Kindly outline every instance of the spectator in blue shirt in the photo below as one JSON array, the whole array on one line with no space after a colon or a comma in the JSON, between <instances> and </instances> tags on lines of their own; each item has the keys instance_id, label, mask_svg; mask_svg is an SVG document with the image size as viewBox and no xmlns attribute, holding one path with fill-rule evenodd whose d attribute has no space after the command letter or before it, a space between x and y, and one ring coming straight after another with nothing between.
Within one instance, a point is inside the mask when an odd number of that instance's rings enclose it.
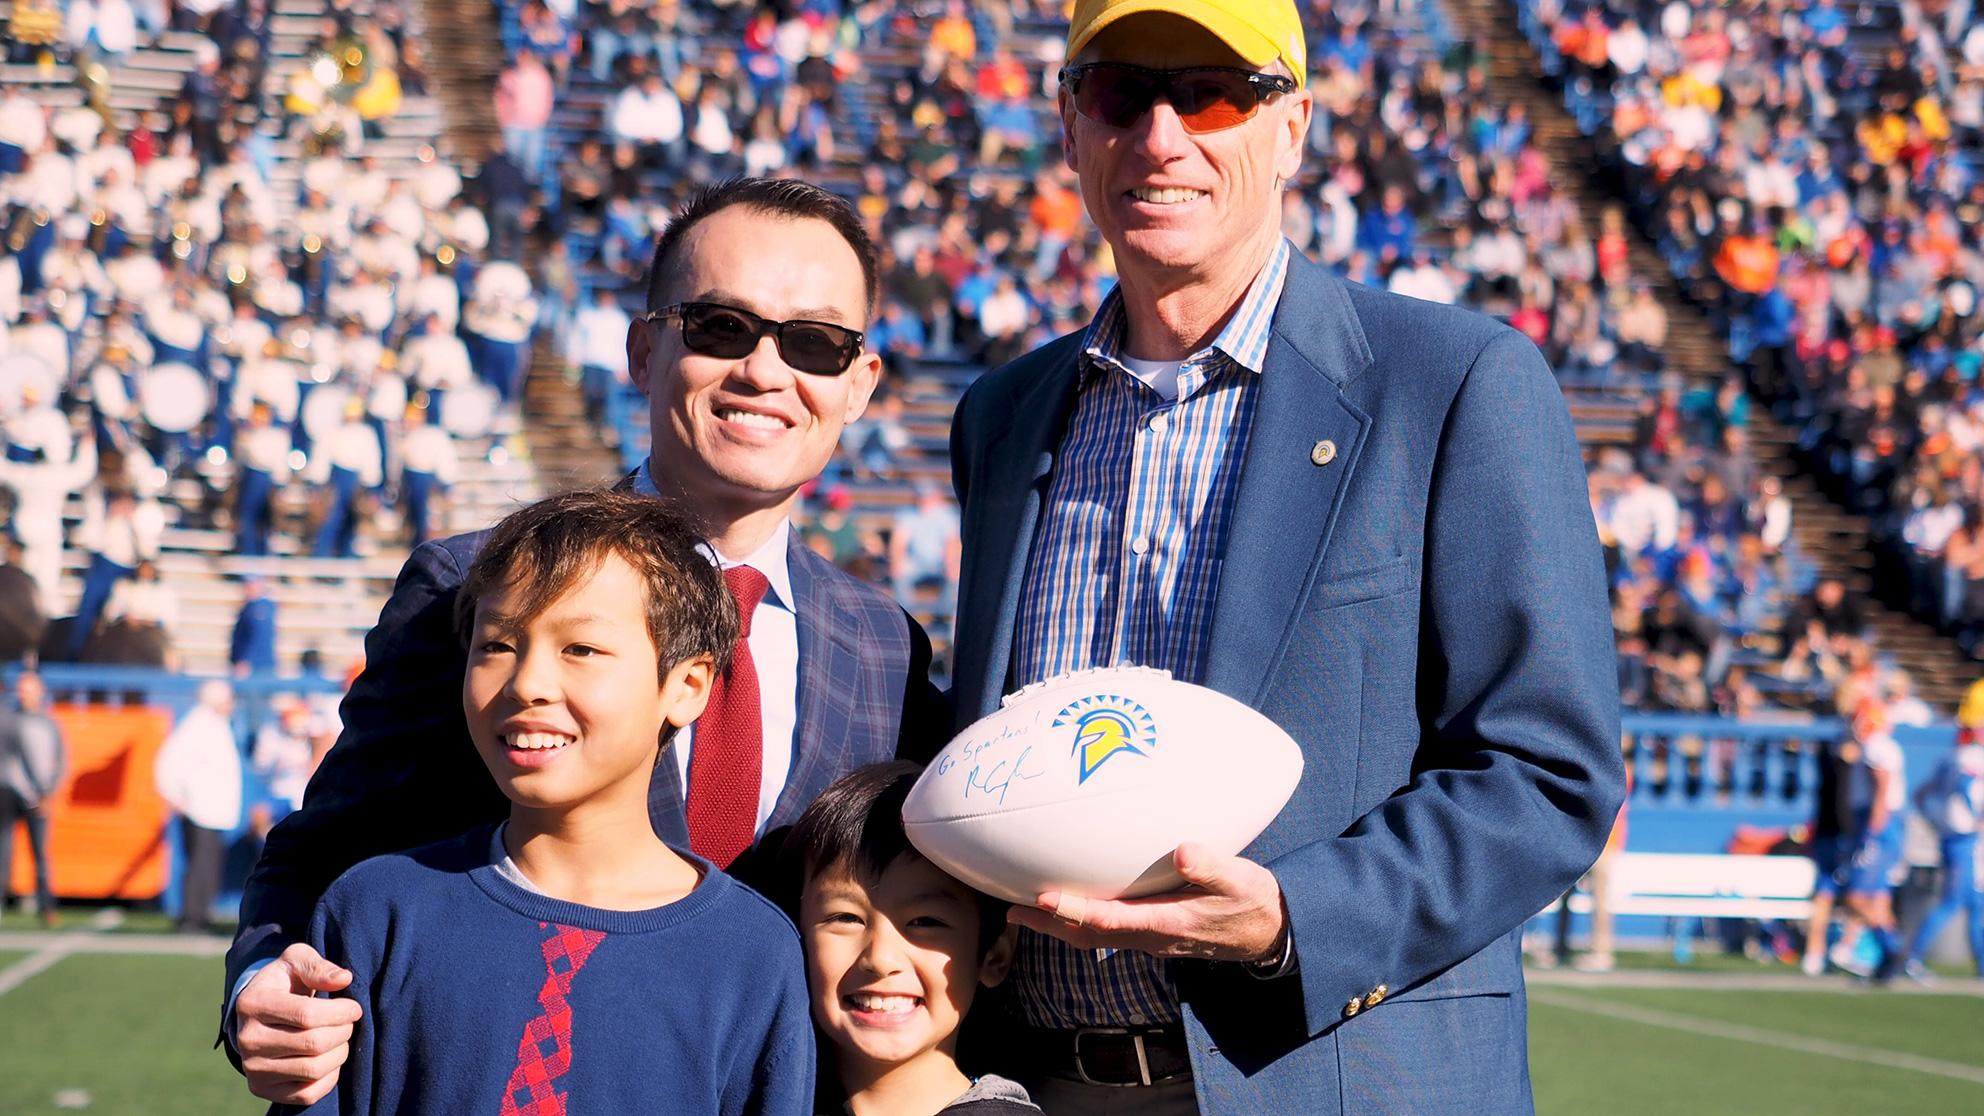
<instances>
[{"instance_id":1,"label":"spectator in blue shirt","mask_svg":"<svg viewBox=\"0 0 1984 1116\"><path fill-rule=\"evenodd\" d=\"M1414 246L1416 234L1416 221L1406 206L1404 192L1396 186L1387 186L1384 191L1380 206L1375 210L1367 212L1360 223L1357 246L1382 263L1409 257Z\"/></svg>"},{"instance_id":2,"label":"spectator in blue shirt","mask_svg":"<svg viewBox=\"0 0 1984 1116\"><path fill-rule=\"evenodd\" d=\"M883 305L880 319L868 330L868 344L871 349L892 356L921 357L927 343L927 336L921 320L915 315L907 312L900 302L891 299Z\"/></svg>"},{"instance_id":3,"label":"spectator in blue shirt","mask_svg":"<svg viewBox=\"0 0 1984 1116\"><path fill-rule=\"evenodd\" d=\"M1353 73L1361 73L1371 60L1371 48L1357 24L1346 22L1340 26L1338 37L1323 47L1319 61L1337 59L1345 69Z\"/></svg>"},{"instance_id":4,"label":"spectator in blue shirt","mask_svg":"<svg viewBox=\"0 0 1984 1116\"><path fill-rule=\"evenodd\" d=\"M244 599L233 626L230 647L230 664L237 678L252 674L273 673L277 668L277 603L267 596L262 578L251 577L244 583L243 592Z\"/></svg>"}]
</instances>

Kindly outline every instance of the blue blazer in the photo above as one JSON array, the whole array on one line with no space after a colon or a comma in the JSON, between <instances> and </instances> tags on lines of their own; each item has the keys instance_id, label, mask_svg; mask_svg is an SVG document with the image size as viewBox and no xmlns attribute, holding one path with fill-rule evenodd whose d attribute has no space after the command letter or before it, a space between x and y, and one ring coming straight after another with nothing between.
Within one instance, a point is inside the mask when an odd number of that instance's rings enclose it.
<instances>
[{"instance_id":1,"label":"blue blazer","mask_svg":"<svg viewBox=\"0 0 1984 1116\"><path fill-rule=\"evenodd\" d=\"M1231 963L1176 962L1201 1109L1208 1114L1424 1112L1517 1113L1530 1111L1519 928L1585 871L1603 846L1624 792L1613 643L1600 555L1578 447L1561 392L1538 351L1516 332L1477 314L1349 285L1295 254L1276 313L1212 624L1207 684L1261 710L1302 744L1306 769L1289 805L1245 854L1273 869L1283 888L1298 961L1293 974L1266 981ZM1023 576L1074 398L1080 335L1067 336L980 379L960 404L952 457L963 514L964 550L953 697L960 723L988 714L1012 685L1013 632Z\"/></svg>"},{"instance_id":2,"label":"blue blazer","mask_svg":"<svg viewBox=\"0 0 1984 1116\"><path fill-rule=\"evenodd\" d=\"M366 666L340 707L343 731L309 783L302 806L275 826L244 888L239 932L227 956L227 991L246 967L304 939L317 899L342 872L371 856L425 846L506 816L509 807L470 742L459 698L467 655L453 623L456 593L486 531L426 542L412 552L366 644ZM794 531L787 559L798 617L799 657L798 714L794 763L759 845L732 867L732 874L762 882L785 829L834 779L860 766L898 756L925 761L948 737L949 707L927 681L930 646L921 628L885 592L840 570L800 543ZM678 846L689 843L682 788L676 763L658 763L650 789L649 809L656 832Z\"/></svg>"}]
</instances>

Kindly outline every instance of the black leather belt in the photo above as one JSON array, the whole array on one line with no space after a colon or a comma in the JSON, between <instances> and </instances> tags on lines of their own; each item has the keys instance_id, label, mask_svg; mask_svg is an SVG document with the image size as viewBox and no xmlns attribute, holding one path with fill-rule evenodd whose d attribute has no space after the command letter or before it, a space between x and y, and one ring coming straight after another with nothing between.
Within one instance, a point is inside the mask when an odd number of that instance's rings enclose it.
<instances>
[{"instance_id":1,"label":"black leather belt","mask_svg":"<svg viewBox=\"0 0 1984 1116\"><path fill-rule=\"evenodd\" d=\"M1028 1038L1037 1068L1050 1074L1097 1086L1136 1087L1167 1083L1191 1077L1188 1047L1180 1024L1151 1027L1092 1027L1069 1030L1028 1029Z\"/></svg>"}]
</instances>

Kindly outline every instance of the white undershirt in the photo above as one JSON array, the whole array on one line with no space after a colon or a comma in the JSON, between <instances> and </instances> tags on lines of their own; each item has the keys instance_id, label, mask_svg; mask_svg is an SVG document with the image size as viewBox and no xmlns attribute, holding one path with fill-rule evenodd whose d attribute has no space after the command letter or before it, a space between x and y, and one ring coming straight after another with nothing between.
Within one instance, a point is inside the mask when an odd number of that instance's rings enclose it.
<instances>
[{"instance_id":1,"label":"white undershirt","mask_svg":"<svg viewBox=\"0 0 1984 1116\"><path fill-rule=\"evenodd\" d=\"M1133 376L1150 387L1167 401L1175 401L1178 397L1179 390L1178 381L1184 361L1150 361L1123 355L1117 358Z\"/></svg>"}]
</instances>

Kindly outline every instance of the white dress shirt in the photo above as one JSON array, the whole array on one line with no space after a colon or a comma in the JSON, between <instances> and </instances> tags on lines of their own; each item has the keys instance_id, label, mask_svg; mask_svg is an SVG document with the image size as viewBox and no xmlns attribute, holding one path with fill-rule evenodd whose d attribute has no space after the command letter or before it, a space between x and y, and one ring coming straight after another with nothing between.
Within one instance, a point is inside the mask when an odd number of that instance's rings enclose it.
<instances>
[{"instance_id":1,"label":"white dress shirt","mask_svg":"<svg viewBox=\"0 0 1984 1116\"><path fill-rule=\"evenodd\" d=\"M788 562L790 522L783 519L766 542L749 554L734 558L718 554L719 564L724 570L745 564L764 574L771 588L752 614L749 648L758 674L764 747L755 834L761 835L791 772L796 746L799 657L796 608ZM686 800L694 739L694 725L677 733L672 749ZM645 462L635 481L635 490L644 494L659 495Z\"/></svg>"},{"instance_id":2,"label":"white dress shirt","mask_svg":"<svg viewBox=\"0 0 1984 1116\"><path fill-rule=\"evenodd\" d=\"M242 801L241 756L230 719L202 705L188 712L164 742L156 758L154 776L158 793L173 809L201 828L226 832L240 824Z\"/></svg>"}]
</instances>

